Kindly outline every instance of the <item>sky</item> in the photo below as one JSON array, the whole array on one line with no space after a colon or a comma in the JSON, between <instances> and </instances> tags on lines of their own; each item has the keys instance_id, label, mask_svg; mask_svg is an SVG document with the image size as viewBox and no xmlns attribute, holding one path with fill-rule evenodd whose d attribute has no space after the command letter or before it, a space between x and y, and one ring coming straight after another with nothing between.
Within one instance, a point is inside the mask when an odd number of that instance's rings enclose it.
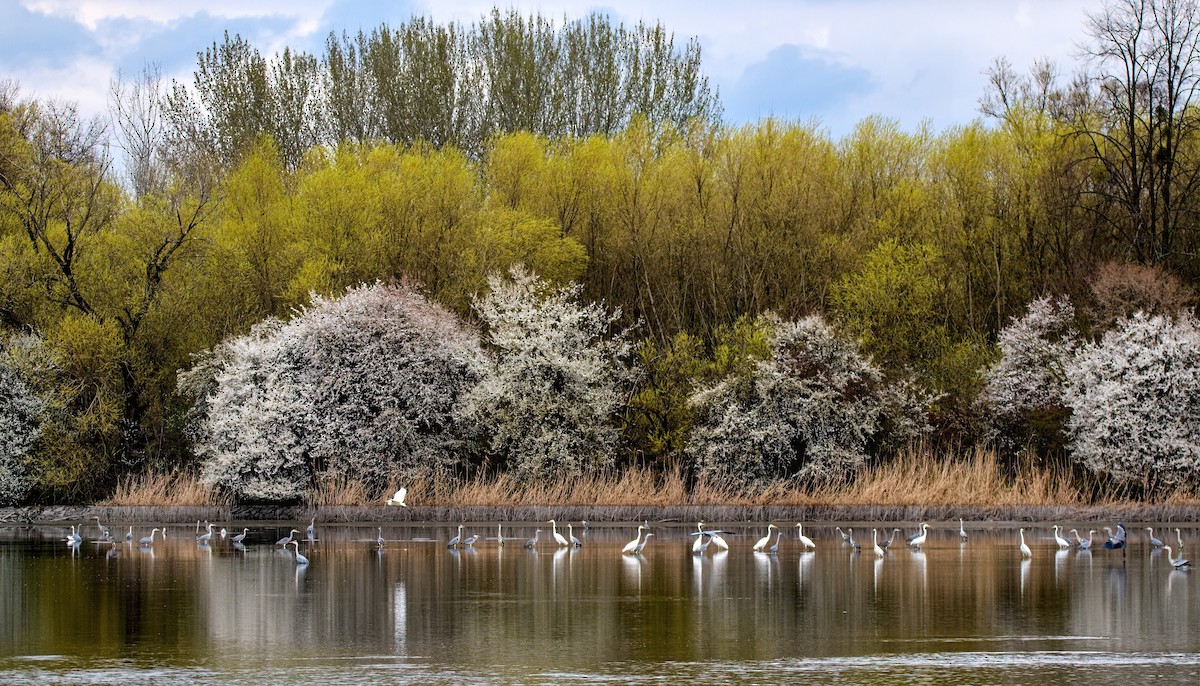
<instances>
[{"instance_id":1,"label":"sky","mask_svg":"<svg viewBox=\"0 0 1200 686\"><path fill-rule=\"evenodd\" d=\"M1100 0L699 0L564 2L508 2L499 6L559 19L580 17L597 10L620 22L659 21L681 41L695 36L702 45L703 70L719 90L728 123L749 123L767 116L817 122L837 138L847 133L863 118L877 114L894 120L909 131L927 121L937 130L978 119L978 99L986 92L986 69L1001 55L1022 72L1037 58L1050 58L1068 75L1079 65L1086 12L1099 10ZM434 2L361 0L0 0L0 78L17 80L25 97L55 97L75 101L86 114L105 111L109 81L118 70L132 75L148 64L157 64L167 78L190 82L198 52L222 38L223 32L239 33L268 55L286 46L320 55L328 33L374 28L382 22L397 24L415 15L469 24L490 11L494 3L448 0Z\"/></svg>"}]
</instances>

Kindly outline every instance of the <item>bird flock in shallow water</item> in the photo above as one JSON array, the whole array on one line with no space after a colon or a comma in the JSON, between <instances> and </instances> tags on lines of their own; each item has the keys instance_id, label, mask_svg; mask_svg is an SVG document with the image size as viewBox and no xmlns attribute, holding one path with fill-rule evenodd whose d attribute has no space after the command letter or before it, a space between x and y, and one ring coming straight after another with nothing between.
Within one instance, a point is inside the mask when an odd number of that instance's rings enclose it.
<instances>
[{"instance_id":1,"label":"bird flock in shallow water","mask_svg":"<svg viewBox=\"0 0 1200 686\"><path fill-rule=\"evenodd\" d=\"M703 555L711 549L727 551L731 548L726 537L733 532L707 527L701 520L687 536L692 554ZM1146 527L1146 544L1151 551L1164 551L1172 567L1179 570L1190 569L1191 562L1183 557L1185 547L1180 528L1174 528L1177 548L1173 548L1155 536L1153 527ZM1096 530L1090 529L1085 539L1076 528L1068 530L1057 524L1052 526L1052 538L1059 550L1091 551ZM1117 522L1114 527L1103 527L1106 537L1100 548L1127 554L1131 537L1123 522ZM778 553L785 535L778 525L769 523L765 533L752 547L753 552L770 555ZM556 519L545 522L551 526L549 541L561 548L579 548L584 544L575 534L574 523L567 523L565 536L560 531ZM635 537L622 548L622 555L641 555L654 534L648 521L638 526ZM196 546L207 548L217 536L223 541L229 534L224 527L217 531L211 523L196 521ZM887 539L880 540L878 527L871 530L871 550L879 559L889 554L900 528L891 528ZM274 544L285 551L291 545L296 565L308 565L310 560L299 551L300 541L293 537L301 531L292 527L287 535ZM472 548L482 537L477 534L468 534L460 523L455 534L446 544L447 548ZM928 523L921 523L915 532L905 539L906 546L919 553L927 541L931 528ZM855 538L853 529L834 526L844 545L857 553L863 545ZM814 550L817 544L804 533L804 523L795 523L796 540L804 551ZM96 544L118 544L107 526L103 525L99 517L93 517L99 534ZM166 539L167 529L156 527L137 541L141 548L152 548L159 533ZM1018 549L1023 559L1033 558L1033 552L1026 541L1026 527L1018 528ZM70 525L71 533L64 539L69 546L78 547L83 541L83 525ZM244 528L242 532L231 537L233 548L243 550L250 529ZM537 527L533 536L524 542L524 548L533 550L539 547L543 530ZM387 504L405 507L405 489L400 489ZM497 524L495 541L500 547L513 537L505 537L502 524ZM316 542L315 516L306 527L306 541ZM970 538L960 518L958 532L962 544L966 544ZM375 543L381 552L387 544L380 526ZM131 545L135 536L131 525L122 540ZM581 521L580 530L585 531L591 527L587 521ZM1073 542L1066 534L1074 535Z\"/></svg>"}]
</instances>

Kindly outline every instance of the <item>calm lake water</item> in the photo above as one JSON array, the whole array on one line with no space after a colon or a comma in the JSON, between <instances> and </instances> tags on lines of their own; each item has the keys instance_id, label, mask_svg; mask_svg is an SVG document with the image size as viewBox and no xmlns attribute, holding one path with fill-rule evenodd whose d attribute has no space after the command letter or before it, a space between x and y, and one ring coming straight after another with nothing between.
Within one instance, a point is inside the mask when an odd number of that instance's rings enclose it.
<instances>
[{"instance_id":1,"label":"calm lake water","mask_svg":"<svg viewBox=\"0 0 1200 686\"><path fill-rule=\"evenodd\" d=\"M853 525L865 552L852 553L830 526L805 526L819 548L806 554L788 530L776 556L751 552L766 527L725 527L731 551L692 555L685 525L653 525L654 536L641 556L620 555L637 525L592 527L580 549L557 548L544 534L536 552L520 546L537 525L505 524L505 534L519 537L500 548L493 538L456 552L444 546L455 526L385 525L386 547L377 549L375 526L318 526L317 541L299 547L312 562L303 568L273 543L293 525L253 523L245 550L214 537L212 546L197 546L192 526L170 526L170 537L150 548L92 543L97 528L89 523L78 549L63 543L68 527L0 527L0 682L10 684L535 683L767 683L1088 684L1200 683L1200 571L1174 571L1163 552L1150 553L1141 528L1127 553L1056 551L1047 526L1026 531L1033 559L1021 561L1015 528L970 528L970 542L960 545L956 524L931 531L923 553L900 549L878 561L870 550L871 523ZM1200 529L1182 530L1190 557L1200 558ZM495 537L494 525L467 530ZM135 539L149 533L149 525L134 526Z\"/></svg>"}]
</instances>

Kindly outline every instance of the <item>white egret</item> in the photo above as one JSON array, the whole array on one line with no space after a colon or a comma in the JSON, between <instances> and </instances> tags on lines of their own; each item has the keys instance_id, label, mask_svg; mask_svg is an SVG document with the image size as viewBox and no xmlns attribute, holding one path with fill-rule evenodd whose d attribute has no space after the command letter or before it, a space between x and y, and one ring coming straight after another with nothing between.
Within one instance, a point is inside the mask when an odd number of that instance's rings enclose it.
<instances>
[{"instance_id":1,"label":"white egret","mask_svg":"<svg viewBox=\"0 0 1200 686\"><path fill-rule=\"evenodd\" d=\"M290 533L286 537L282 538L276 542L276 546L282 546L286 547L292 540L293 536L300 532L295 529L291 529Z\"/></svg>"},{"instance_id":2,"label":"white egret","mask_svg":"<svg viewBox=\"0 0 1200 686\"><path fill-rule=\"evenodd\" d=\"M154 534L161 530L157 528L154 528L149 536L142 537L139 541L139 545L144 546L151 546L154 541Z\"/></svg>"},{"instance_id":3,"label":"white egret","mask_svg":"<svg viewBox=\"0 0 1200 686\"><path fill-rule=\"evenodd\" d=\"M220 536L222 540L226 539L228 533L226 528L223 526L220 530Z\"/></svg>"},{"instance_id":4,"label":"white egret","mask_svg":"<svg viewBox=\"0 0 1200 686\"><path fill-rule=\"evenodd\" d=\"M395 493L386 503L389 506L407 507L405 501L407 493L407 489L401 486Z\"/></svg>"},{"instance_id":5,"label":"white egret","mask_svg":"<svg viewBox=\"0 0 1200 686\"><path fill-rule=\"evenodd\" d=\"M960 518L960 530L959 532L962 542L966 542L968 540L968 536L965 530L964 526L964 522L962 518Z\"/></svg>"},{"instance_id":6,"label":"white egret","mask_svg":"<svg viewBox=\"0 0 1200 686\"><path fill-rule=\"evenodd\" d=\"M552 537L559 546L562 547L569 546L570 544L567 539L557 532L555 520L552 519L547 521L552 525Z\"/></svg>"},{"instance_id":7,"label":"white egret","mask_svg":"<svg viewBox=\"0 0 1200 686\"><path fill-rule=\"evenodd\" d=\"M637 533L634 540L625 545L622 550L622 554L627 554L634 553L638 547L645 527L643 525L639 525Z\"/></svg>"},{"instance_id":8,"label":"white egret","mask_svg":"<svg viewBox=\"0 0 1200 686\"><path fill-rule=\"evenodd\" d=\"M753 551L759 552L763 551L770 542L770 534L772 529L776 529L778 528L774 523L770 524L766 535L758 540L753 547Z\"/></svg>"},{"instance_id":9,"label":"white egret","mask_svg":"<svg viewBox=\"0 0 1200 686\"><path fill-rule=\"evenodd\" d=\"M303 555L299 553L299 548L298 550L299 542L294 540L290 542L293 547L294 545L295 554L295 558L296 564L301 566L309 564L308 558Z\"/></svg>"},{"instance_id":10,"label":"white egret","mask_svg":"<svg viewBox=\"0 0 1200 686\"><path fill-rule=\"evenodd\" d=\"M1060 526L1058 525L1054 525L1053 530L1053 537L1057 546L1061 549L1067 549L1071 547L1070 541L1064 538L1059 534Z\"/></svg>"},{"instance_id":11,"label":"white egret","mask_svg":"<svg viewBox=\"0 0 1200 686\"><path fill-rule=\"evenodd\" d=\"M76 526L71 524L71 533L65 538L65 542L69 545L77 545L82 542L82 538L76 531Z\"/></svg>"},{"instance_id":12,"label":"white egret","mask_svg":"<svg viewBox=\"0 0 1200 686\"><path fill-rule=\"evenodd\" d=\"M795 525L798 529L798 541L807 549L815 549L815 543L810 538L803 534L802 522Z\"/></svg>"},{"instance_id":13,"label":"white egret","mask_svg":"<svg viewBox=\"0 0 1200 686\"><path fill-rule=\"evenodd\" d=\"M647 532L644 537L642 541L634 548L633 553L636 554L640 554L645 547L648 542L650 537L654 535L652 532Z\"/></svg>"},{"instance_id":14,"label":"white egret","mask_svg":"<svg viewBox=\"0 0 1200 686\"><path fill-rule=\"evenodd\" d=\"M1175 569L1184 569L1190 566L1190 561L1182 558L1182 553L1179 558L1174 558L1172 555L1172 549L1168 546L1163 546L1163 547L1167 554L1168 559Z\"/></svg>"},{"instance_id":15,"label":"white egret","mask_svg":"<svg viewBox=\"0 0 1200 686\"><path fill-rule=\"evenodd\" d=\"M242 533L232 537L232 542L236 544L243 544L248 533L248 528L244 528Z\"/></svg>"},{"instance_id":16,"label":"white egret","mask_svg":"<svg viewBox=\"0 0 1200 686\"><path fill-rule=\"evenodd\" d=\"M451 538L447 544L447 547L453 548L458 546L462 538L463 525L459 525L457 529L457 535Z\"/></svg>"},{"instance_id":17,"label":"white egret","mask_svg":"<svg viewBox=\"0 0 1200 686\"><path fill-rule=\"evenodd\" d=\"M1031 550L1025 542L1023 534L1024 534L1024 528L1019 529L1020 543L1020 549L1021 555L1025 558L1031 558L1032 556Z\"/></svg>"},{"instance_id":18,"label":"white egret","mask_svg":"<svg viewBox=\"0 0 1200 686\"><path fill-rule=\"evenodd\" d=\"M1149 543L1152 548L1165 548L1164 543L1159 539L1154 536L1153 529L1152 527L1145 527L1149 534Z\"/></svg>"},{"instance_id":19,"label":"white egret","mask_svg":"<svg viewBox=\"0 0 1200 686\"><path fill-rule=\"evenodd\" d=\"M502 547L504 544L504 537L502 531L502 524L498 522L497 529L497 539L498 545Z\"/></svg>"},{"instance_id":20,"label":"white egret","mask_svg":"<svg viewBox=\"0 0 1200 686\"><path fill-rule=\"evenodd\" d=\"M908 543L908 545L914 548L920 549L927 540L927 533L930 528L927 523L922 523L918 535L912 538Z\"/></svg>"},{"instance_id":21,"label":"white egret","mask_svg":"<svg viewBox=\"0 0 1200 686\"><path fill-rule=\"evenodd\" d=\"M533 537L529 539L525 542L524 547L528 549L533 549L537 546L539 539L540 533L542 533L542 529L536 529Z\"/></svg>"},{"instance_id":22,"label":"white egret","mask_svg":"<svg viewBox=\"0 0 1200 686\"><path fill-rule=\"evenodd\" d=\"M705 536L703 527L704 523L701 520L697 525L697 534L691 534L697 536L691 547L692 553L701 553L708 545L704 542Z\"/></svg>"},{"instance_id":23,"label":"white egret","mask_svg":"<svg viewBox=\"0 0 1200 686\"><path fill-rule=\"evenodd\" d=\"M572 546L576 548L582 547L582 543L573 533L573 525L569 523L568 526L568 538Z\"/></svg>"},{"instance_id":24,"label":"white egret","mask_svg":"<svg viewBox=\"0 0 1200 686\"><path fill-rule=\"evenodd\" d=\"M873 529L873 551L876 557L882 558L884 555L884 550L879 546L878 541L878 536L877 529Z\"/></svg>"}]
</instances>

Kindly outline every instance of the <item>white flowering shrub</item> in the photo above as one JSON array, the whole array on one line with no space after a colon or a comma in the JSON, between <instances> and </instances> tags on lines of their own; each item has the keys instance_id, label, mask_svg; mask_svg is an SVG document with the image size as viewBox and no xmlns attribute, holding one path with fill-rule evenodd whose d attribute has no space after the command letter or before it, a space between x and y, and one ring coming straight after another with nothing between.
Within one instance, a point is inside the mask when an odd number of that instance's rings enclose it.
<instances>
[{"instance_id":1,"label":"white flowering shrub","mask_svg":"<svg viewBox=\"0 0 1200 686\"><path fill-rule=\"evenodd\" d=\"M1140 484L1148 493L1162 487L1195 484L1200 477L1200 323L1190 312L1175 317L1151 316L1138 312L1104 335L1098 343L1082 345L1065 369L1067 381L1062 398L1071 411L1067 429L1074 458L1095 472L1123 482Z\"/></svg>"},{"instance_id":2,"label":"white flowering shrub","mask_svg":"<svg viewBox=\"0 0 1200 686\"><path fill-rule=\"evenodd\" d=\"M454 316L407 287L379 284L350 289L339 299L314 298L313 303L289 323L267 322L248 334L223 344L180 378L180 388L196 397L201 419L196 430L196 452L202 461L202 477L246 499L275 501L298 499L316 479L342 475L379 489L391 477L405 478L414 472L450 469L464 455L463 436L454 415L461 396L484 376L486 361L475 336L462 328Z\"/></svg>"},{"instance_id":3,"label":"white flowering shrub","mask_svg":"<svg viewBox=\"0 0 1200 686\"><path fill-rule=\"evenodd\" d=\"M1037 448L1048 449L1061 442L1063 424L1067 415L1062 396L1066 378L1066 369L1079 345L1079 338L1074 327L1075 311L1069 300L1043 297L1031 302L1025 315L1014 320L1000 332L998 342L1001 358L984 374L986 386L981 399L993 421L998 446L1009 452L1021 450L1032 442Z\"/></svg>"},{"instance_id":4,"label":"white flowering shrub","mask_svg":"<svg viewBox=\"0 0 1200 686\"><path fill-rule=\"evenodd\" d=\"M5 348L0 346L0 505L15 504L24 498L31 484L27 468L27 458L40 433L43 402L21 376Z\"/></svg>"},{"instance_id":5,"label":"white flowering shrub","mask_svg":"<svg viewBox=\"0 0 1200 686\"><path fill-rule=\"evenodd\" d=\"M601 304L580 305L580 285L554 289L521 267L512 268L508 280L495 275L489 278L489 292L473 302L476 311L485 328L485 341L494 358L493 370L467 397L463 414L471 423L478 422L490 436L490 452L501 465L526 478L552 478L575 475L612 465L619 435L616 419L630 391L634 374L626 362L633 351L626 332L613 330L620 312L610 312Z\"/></svg>"},{"instance_id":6,"label":"white flowering shrub","mask_svg":"<svg viewBox=\"0 0 1200 686\"><path fill-rule=\"evenodd\" d=\"M868 456L868 445L881 427L884 404L880 392L882 377L880 371L860 352L857 343L840 337L821 317L813 316L792 323L770 318L773 331L772 356L757 363L749 375L730 378L696 393L692 400L701 414L688 451L701 478L745 486L760 485L771 480L794 476L805 481L820 483L844 480L862 468Z\"/></svg>"}]
</instances>

